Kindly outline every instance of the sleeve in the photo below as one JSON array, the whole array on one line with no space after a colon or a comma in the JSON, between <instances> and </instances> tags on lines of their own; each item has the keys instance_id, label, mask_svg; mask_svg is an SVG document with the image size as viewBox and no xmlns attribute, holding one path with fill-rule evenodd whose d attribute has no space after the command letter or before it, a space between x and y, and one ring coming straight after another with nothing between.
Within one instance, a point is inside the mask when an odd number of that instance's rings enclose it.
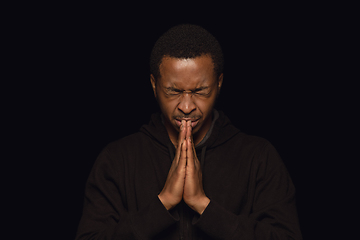
<instances>
[{"instance_id":1,"label":"sleeve","mask_svg":"<svg viewBox=\"0 0 360 240\"><path fill-rule=\"evenodd\" d=\"M171 225L178 221L178 216L171 215L162 204L156 195L150 200L146 208L140 209L134 213L129 213L126 206L125 185L121 176L126 169L120 169L119 165L119 161L113 161L105 149L98 157L89 176L85 189L85 195L83 211L76 236L76 240L95 239L149 239L168 228Z\"/></svg>"},{"instance_id":2,"label":"sleeve","mask_svg":"<svg viewBox=\"0 0 360 240\"><path fill-rule=\"evenodd\" d=\"M260 157L261 161L257 165L256 178L255 180L256 184L254 198L252 205L252 211L250 215L237 215L229 211L211 199L208 206L200 217L194 219L193 224L212 237L216 239L232 240L239 239L246 240L255 239L268 240L266 239L279 240L288 239L301 240L302 237L299 225L295 201L295 189L288 173L278 154L272 145L268 143Z\"/></svg>"}]
</instances>

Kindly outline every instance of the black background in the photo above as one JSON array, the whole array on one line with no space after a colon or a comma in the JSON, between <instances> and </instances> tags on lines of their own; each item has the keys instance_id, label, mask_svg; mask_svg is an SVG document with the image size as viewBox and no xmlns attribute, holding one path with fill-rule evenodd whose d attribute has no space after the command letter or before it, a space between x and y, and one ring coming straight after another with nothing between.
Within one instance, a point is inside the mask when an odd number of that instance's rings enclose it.
<instances>
[{"instance_id":1,"label":"black background","mask_svg":"<svg viewBox=\"0 0 360 240\"><path fill-rule=\"evenodd\" d=\"M346 174L339 168L339 162L347 160L338 142L348 141L343 134L347 133L344 117L348 110L344 107L343 100L352 101L352 96L343 86L344 72L340 65L345 31L342 10L336 6L312 5L274 5L194 6L181 3L169 7L137 4L115 5L85 3L81 4L64 4L32 5L19 7L17 15L9 18L8 22L17 26L11 29L13 46L9 60L21 66L14 71L11 78L16 92L6 101L19 107L9 109L16 117L12 121L14 142L13 160L20 168L15 179L18 185L11 190L22 196L15 201L23 209L21 216L30 235L44 235L49 238L73 239L81 214L85 183L92 166L101 149L110 142L135 132L150 120L150 115L158 110L149 81L149 56L153 45L159 36L172 26L182 23L199 24L212 33L222 45L225 57L224 84L216 107L224 112L239 129L246 133L266 138L276 147L288 169L297 190L297 202L300 222L304 239L323 239L327 236L344 236L348 230L337 227L345 218L343 209L336 208L334 203L347 191L338 180ZM18 214L14 218L19 221Z\"/></svg>"}]
</instances>

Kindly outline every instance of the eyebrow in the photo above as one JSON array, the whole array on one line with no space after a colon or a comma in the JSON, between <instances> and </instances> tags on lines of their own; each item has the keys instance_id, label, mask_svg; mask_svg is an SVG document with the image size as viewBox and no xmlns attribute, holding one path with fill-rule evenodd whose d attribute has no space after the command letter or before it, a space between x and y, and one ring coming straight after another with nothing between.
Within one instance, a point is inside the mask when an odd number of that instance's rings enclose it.
<instances>
[{"instance_id":1,"label":"eyebrow","mask_svg":"<svg viewBox=\"0 0 360 240\"><path fill-rule=\"evenodd\" d=\"M195 91L199 91L204 90L210 88L207 86L202 86L200 87L195 89Z\"/></svg>"},{"instance_id":2,"label":"eyebrow","mask_svg":"<svg viewBox=\"0 0 360 240\"><path fill-rule=\"evenodd\" d=\"M173 87L165 87L164 86L165 90L172 91L182 91L180 89Z\"/></svg>"}]
</instances>

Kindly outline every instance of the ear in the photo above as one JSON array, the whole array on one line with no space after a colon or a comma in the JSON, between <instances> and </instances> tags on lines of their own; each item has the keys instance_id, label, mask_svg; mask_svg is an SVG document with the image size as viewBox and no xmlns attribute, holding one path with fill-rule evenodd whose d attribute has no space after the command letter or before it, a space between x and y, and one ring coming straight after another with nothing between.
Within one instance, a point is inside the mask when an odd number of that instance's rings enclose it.
<instances>
[{"instance_id":1,"label":"ear","mask_svg":"<svg viewBox=\"0 0 360 240\"><path fill-rule=\"evenodd\" d=\"M154 74L150 74L150 79L154 94L155 98L157 98L156 89L156 81L154 76L152 75Z\"/></svg>"},{"instance_id":2,"label":"ear","mask_svg":"<svg viewBox=\"0 0 360 240\"><path fill-rule=\"evenodd\" d=\"M218 84L217 82L218 86L218 92L219 94L223 81L223 73L221 73L218 79Z\"/></svg>"}]
</instances>

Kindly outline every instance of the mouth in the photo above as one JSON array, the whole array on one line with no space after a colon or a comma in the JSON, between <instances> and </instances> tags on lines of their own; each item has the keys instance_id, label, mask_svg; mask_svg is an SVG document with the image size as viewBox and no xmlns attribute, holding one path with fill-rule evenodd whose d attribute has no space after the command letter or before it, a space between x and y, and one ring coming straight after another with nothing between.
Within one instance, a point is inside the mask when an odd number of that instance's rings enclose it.
<instances>
[{"instance_id":1,"label":"mouth","mask_svg":"<svg viewBox=\"0 0 360 240\"><path fill-rule=\"evenodd\" d=\"M197 125L199 123L199 119L194 119L184 118L182 119L175 119L176 124L180 129L181 123L182 120L188 121L191 121L191 125L193 130Z\"/></svg>"}]
</instances>

